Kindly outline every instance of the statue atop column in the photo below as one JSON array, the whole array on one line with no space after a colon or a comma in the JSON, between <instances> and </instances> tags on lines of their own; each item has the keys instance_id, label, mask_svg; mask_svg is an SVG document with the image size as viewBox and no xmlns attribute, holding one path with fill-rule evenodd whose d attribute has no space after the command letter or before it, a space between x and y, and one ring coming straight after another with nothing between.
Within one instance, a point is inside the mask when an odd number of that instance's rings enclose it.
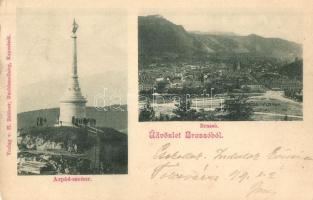
<instances>
[{"instance_id":1,"label":"statue atop column","mask_svg":"<svg viewBox=\"0 0 313 200\"><path fill-rule=\"evenodd\" d=\"M72 33L75 34L78 28L78 24L76 22L74 17L73 26Z\"/></svg>"},{"instance_id":2,"label":"statue atop column","mask_svg":"<svg viewBox=\"0 0 313 200\"><path fill-rule=\"evenodd\" d=\"M65 90L64 96L61 98L60 103L60 121L62 121L62 126L71 126L73 125L72 121L73 117L79 119L87 118L86 117L86 102L87 102L86 98L82 95L81 90L79 85L77 60L77 47L76 42L77 39L76 32L78 28L78 25L74 19L73 23L72 36L71 36L73 40L73 61L67 87Z\"/></svg>"}]
</instances>

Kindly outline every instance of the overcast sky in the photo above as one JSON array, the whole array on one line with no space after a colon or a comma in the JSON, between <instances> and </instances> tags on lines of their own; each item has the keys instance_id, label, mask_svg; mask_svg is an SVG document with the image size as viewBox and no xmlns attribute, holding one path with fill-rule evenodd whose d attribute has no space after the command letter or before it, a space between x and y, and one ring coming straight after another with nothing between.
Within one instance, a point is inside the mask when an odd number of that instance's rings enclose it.
<instances>
[{"instance_id":1,"label":"overcast sky","mask_svg":"<svg viewBox=\"0 0 313 200\"><path fill-rule=\"evenodd\" d=\"M78 69L79 77L102 73L113 70L120 70L127 74L127 17L125 12L113 11L115 12L99 11L92 10L92 12L82 11L67 11L45 10L41 11L35 10L27 9L17 11L17 52L18 72L17 74L19 86L49 80L53 80L67 77L69 71L72 63L72 48L73 42L71 36L73 18L75 17L79 27L77 32L78 64Z\"/></svg>"},{"instance_id":2,"label":"overcast sky","mask_svg":"<svg viewBox=\"0 0 313 200\"><path fill-rule=\"evenodd\" d=\"M170 11L152 11L142 12L141 15L157 14L161 15L172 22L178 25L182 25L186 30L191 31L216 32L232 32L241 35L247 35L252 33L266 37L277 37L300 43L303 41L303 28L305 21L304 16L298 13L294 12L277 11L265 12L257 11L255 12L251 10L226 9L224 10L215 10L181 11L178 10L174 12Z\"/></svg>"}]
</instances>

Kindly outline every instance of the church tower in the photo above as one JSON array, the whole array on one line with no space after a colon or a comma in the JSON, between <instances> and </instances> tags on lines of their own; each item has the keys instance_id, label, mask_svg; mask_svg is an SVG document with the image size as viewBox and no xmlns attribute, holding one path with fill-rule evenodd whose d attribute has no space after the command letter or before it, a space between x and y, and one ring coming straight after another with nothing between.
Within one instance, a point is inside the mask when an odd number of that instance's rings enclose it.
<instances>
[{"instance_id":1,"label":"church tower","mask_svg":"<svg viewBox=\"0 0 313 200\"><path fill-rule=\"evenodd\" d=\"M73 61L70 75L68 79L68 84L65 92L63 97L61 98L60 103L60 110L59 125L64 126L72 126L72 121L73 117L78 118L85 118L86 116L86 103L87 101L85 97L83 97L79 84L78 78L77 63L77 47L76 43L77 37L76 32L78 28L78 24L76 23L74 18L73 25L72 35L73 41Z\"/></svg>"}]
</instances>

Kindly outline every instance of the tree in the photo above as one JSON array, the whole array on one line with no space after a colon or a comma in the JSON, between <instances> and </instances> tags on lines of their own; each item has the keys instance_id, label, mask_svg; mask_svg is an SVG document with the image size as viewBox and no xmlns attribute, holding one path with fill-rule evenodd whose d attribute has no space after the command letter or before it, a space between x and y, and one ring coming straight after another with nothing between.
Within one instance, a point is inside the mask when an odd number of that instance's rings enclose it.
<instances>
[{"instance_id":1,"label":"tree","mask_svg":"<svg viewBox=\"0 0 313 200\"><path fill-rule=\"evenodd\" d=\"M215 115L216 111L205 111L204 109L200 109L199 113L198 111L197 113L197 117L199 121L217 121L218 119Z\"/></svg>"},{"instance_id":2,"label":"tree","mask_svg":"<svg viewBox=\"0 0 313 200\"><path fill-rule=\"evenodd\" d=\"M177 120L186 121L190 121L197 120L197 116L196 111L197 110L191 109L191 105L192 103L190 99L187 99L187 97L182 97L184 98L181 98L179 103L175 105L176 107L173 112L176 116Z\"/></svg>"},{"instance_id":3,"label":"tree","mask_svg":"<svg viewBox=\"0 0 313 200\"><path fill-rule=\"evenodd\" d=\"M150 101L147 101L147 102L143 109L141 110L140 111L139 117L139 121L152 121L154 119L155 115L155 113L152 106L150 105Z\"/></svg>"},{"instance_id":4,"label":"tree","mask_svg":"<svg viewBox=\"0 0 313 200\"><path fill-rule=\"evenodd\" d=\"M161 113L159 117L160 118L156 118L157 121L170 121L171 119L169 115L167 114L163 114Z\"/></svg>"},{"instance_id":5,"label":"tree","mask_svg":"<svg viewBox=\"0 0 313 200\"><path fill-rule=\"evenodd\" d=\"M247 102L248 98L245 96L240 96L236 97L233 97L225 101L225 107L224 107L227 113L224 117L225 120L235 121L239 121L250 120L250 117L253 112L252 108L251 107Z\"/></svg>"},{"instance_id":6,"label":"tree","mask_svg":"<svg viewBox=\"0 0 313 200\"><path fill-rule=\"evenodd\" d=\"M166 91L168 83L167 81L161 81L157 83L157 87L156 88L157 92L162 93Z\"/></svg>"},{"instance_id":7,"label":"tree","mask_svg":"<svg viewBox=\"0 0 313 200\"><path fill-rule=\"evenodd\" d=\"M286 121L288 121L288 118L287 114L285 115L283 120Z\"/></svg>"}]
</instances>

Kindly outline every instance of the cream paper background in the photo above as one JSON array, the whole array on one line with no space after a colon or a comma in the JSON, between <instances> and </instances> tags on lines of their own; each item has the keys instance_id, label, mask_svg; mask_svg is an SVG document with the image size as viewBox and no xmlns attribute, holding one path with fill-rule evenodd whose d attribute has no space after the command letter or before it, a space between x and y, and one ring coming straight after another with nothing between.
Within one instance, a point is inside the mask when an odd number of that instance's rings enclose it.
<instances>
[{"instance_id":1,"label":"cream paper background","mask_svg":"<svg viewBox=\"0 0 313 200\"><path fill-rule=\"evenodd\" d=\"M313 161L307 160L271 160L261 159L256 161L234 160L215 161L211 160L191 161L180 161L182 170L187 171L196 170L201 171L204 165L208 164L208 174L221 176L217 183L196 181L192 180L184 181L180 180L150 179L153 170L157 165L167 162L166 160L157 160L152 158L158 148L167 142L171 142L171 153L178 149L182 152L204 152L208 155L214 155L217 148L229 148L229 152L246 152L265 154L280 146L295 154L313 155L313 127L312 104L313 78L313 61L312 57L313 33L312 21L313 17L312 1L241 1L161 1L79 1L42 1L38 0L26 1L8 1L2 0L1 5L1 97L1 129L0 186L1 198L5 200L27 199L38 200L62 199L71 200L108 199L112 200L133 199L139 200L144 199L158 200L169 199L229 200L256 199L299 200L313 200ZM42 9L56 9L61 8L74 9L124 9L128 17L128 109L129 124L128 131L129 158L127 175L103 175L91 176L92 182L75 182L57 183L53 182L53 176L17 176L16 165L16 139L12 144L12 155L5 156L6 144L4 90L6 69L4 57L6 53L5 38L8 33L12 34L13 56L16 51L15 36L15 11L16 7L28 7ZM305 39L303 43L304 75L304 86L303 121L285 122L218 122L219 129L225 137L221 140L152 140L148 138L148 132L152 129L162 131L206 131L199 128L200 122L162 122L138 123L138 113L137 96L138 92L137 41L137 16L148 9L187 12L201 10L214 11L223 10L249 12L299 12L303 14L304 30L293 30L302 32ZM275 178L270 180L264 179L264 188L274 190L276 195L256 194L247 197L248 190L258 180L253 176L261 171L268 172L276 172ZM250 179L241 183L229 180L229 175L233 170L248 171L251 175ZM13 71L13 81L17 82L15 74L22 72ZM16 115L14 107L13 112L14 119ZM170 162L177 163L176 159ZM13 69L16 70L15 66L13 62Z\"/></svg>"}]
</instances>

